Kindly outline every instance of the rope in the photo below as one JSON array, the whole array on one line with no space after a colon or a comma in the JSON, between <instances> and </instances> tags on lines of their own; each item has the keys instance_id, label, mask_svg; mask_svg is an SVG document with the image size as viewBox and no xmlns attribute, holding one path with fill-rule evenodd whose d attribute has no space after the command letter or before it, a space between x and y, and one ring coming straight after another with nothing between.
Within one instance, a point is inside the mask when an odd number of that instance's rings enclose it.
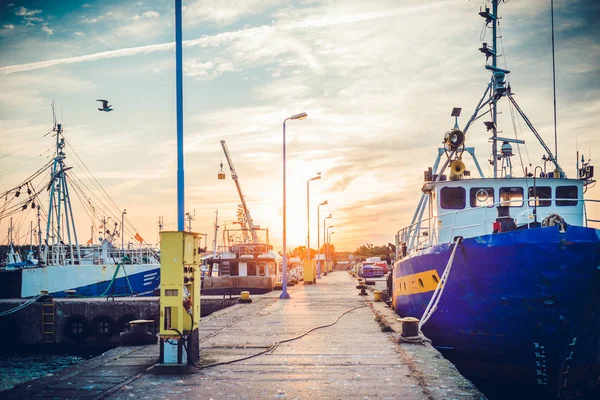
<instances>
[{"instance_id":1,"label":"rope","mask_svg":"<svg viewBox=\"0 0 600 400\"><path fill-rule=\"evenodd\" d=\"M428 320L435 311L443 293L444 288L453 264L454 257L459 244L462 240L462 236L458 236L455 240L454 244L455 244L454 248L446 266L430 301L419 323L419 330Z\"/></svg>"},{"instance_id":2,"label":"rope","mask_svg":"<svg viewBox=\"0 0 600 400\"><path fill-rule=\"evenodd\" d=\"M8 315L14 313L23 309L36 302L43 295L36 295L24 303L21 304L11 309L0 312L0 317Z\"/></svg>"},{"instance_id":3,"label":"rope","mask_svg":"<svg viewBox=\"0 0 600 400\"><path fill-rule=\"evenodd\" d=\"M117 267L108 286L103 293L97 296L92 296L76 295L73 297L82 298L108 297L123 297L130 296L135 293L132 287L127 274L123 263L129 260L129 257L124 257L117 265ZM123 267L123 272L125 276L130 292L130 294L107 294L112 287L115 281L119 271Z\"/></svg>"}]
</instances>

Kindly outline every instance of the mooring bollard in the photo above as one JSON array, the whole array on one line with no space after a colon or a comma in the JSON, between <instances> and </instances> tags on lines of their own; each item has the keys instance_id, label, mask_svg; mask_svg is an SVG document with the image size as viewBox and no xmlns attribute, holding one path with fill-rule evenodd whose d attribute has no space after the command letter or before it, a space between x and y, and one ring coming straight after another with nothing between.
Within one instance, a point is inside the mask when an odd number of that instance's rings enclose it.
<instances>
[{"instance_id":1,"label":"mooring bollard","mask_svg":"<svg viewBox=\"0 0 600 400\"><path fill-rule=\"evenodd\" d=\"M250 292L248 291L242 291L240 295L240 297L238 301L240 303L252 303L252 299L250 297Z\"/></svg>"},{"instance_id":2,"label":"mooring bollard","mask_svg":"<svg viewBox=\"0 0 600 400\"><path fill-rule=\"evenodd\" d=\"M120 332L119 339L120 345L125 346L140 345L155 344L159 339L149 331L149 324L154 323L154 320L134 320L129 322L130 331L126 332Z\"/></svg>"},{"instance_id":3,"label":"mooring bollard","mask_svg":"<svg viewBox=\"0 0 600 400\"><path fill-rule=\"evenodd\" d=\"M419 324L420 320L416 318L412 317L406 317L397 319L402 323L402 328L401 337L419 337Z\"/></svg>"}]
</instances>

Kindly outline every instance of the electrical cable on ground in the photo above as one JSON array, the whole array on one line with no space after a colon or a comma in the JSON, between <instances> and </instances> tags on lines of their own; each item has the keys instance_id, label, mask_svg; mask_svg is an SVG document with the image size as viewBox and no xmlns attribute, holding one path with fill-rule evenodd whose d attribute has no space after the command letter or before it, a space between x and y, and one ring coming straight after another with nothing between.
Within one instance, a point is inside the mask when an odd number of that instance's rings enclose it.
<instances>
[{"instance_id":1,"label":"electrical cable on ground","mask_svg":"<svg viewBox=\"0 0 600 400\"><path fill-rule=\"evenodd\" d=\"M188 363L199 369L205 369L217 366L230 364L250 359L259 356L275 349L280 344L289 342L300 339L312 332L335 325L343 316L357 309L368 307L366 303L365 305L358 306L348 310L339 315L334 322L312 328L300 335L287 339L275 342L266 349L252 355L241 358L228 361L220 362L203 366L197 364L190 359L188 350L184 340L183 342L183 346L188 356ZM178 329L171 328L172 331L173 329L183 340L184 336ZM193 326L193 317L190 313L192 320L192 328Z\"/></svg>"}]
</instances>

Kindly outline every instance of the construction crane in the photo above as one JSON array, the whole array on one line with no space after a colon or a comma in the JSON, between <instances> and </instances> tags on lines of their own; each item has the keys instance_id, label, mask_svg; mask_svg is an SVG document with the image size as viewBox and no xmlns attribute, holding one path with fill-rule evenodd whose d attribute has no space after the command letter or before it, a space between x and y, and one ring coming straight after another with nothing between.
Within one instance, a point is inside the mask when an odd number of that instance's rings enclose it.
<instances>
[{"instance_id":1,"label":"construction crane","mask_svg":"<svg viewBox=\"0 0 600 400\"><path fill-rule=\"evenodd\" d=\"M255 228L250 212L248 208L239 182L238 177L226 144L224 140L220 140L224 153L230 168L232 179L234 180L241 202L243 214L242 217L242 225L244 232L244 236L246 237L248 230L251 234L254 245L259 243L258 235L254 229Z\"/></svg>"}]
</instances>

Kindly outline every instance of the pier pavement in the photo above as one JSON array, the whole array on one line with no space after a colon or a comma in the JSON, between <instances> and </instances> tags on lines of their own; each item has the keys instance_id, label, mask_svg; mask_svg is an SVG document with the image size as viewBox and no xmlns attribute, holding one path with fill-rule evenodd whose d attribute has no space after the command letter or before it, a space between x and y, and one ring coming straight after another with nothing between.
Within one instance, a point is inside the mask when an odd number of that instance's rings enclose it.
<instances>
[{"instance_id":1,"label":"pier pavement","mask_svg":"<svg viewBox=\"0 0 600 400\"><path fill-rule=\"evenodd\" d=\"M485 399L483 395L429 344L399 344L397 332L383 332L374 315L397 329L396 315L382 303L372 303L372 296L360 297L355 282L347 272L339 271L322 278L316 285L299 285L289 288L291 300L278 300L279 291L258 297L250 304L241 304L222 310L202 319L200 326L200 369L194 368L186 375L154 375L151 370L158 357L158 346L121 347L48 378L22 385L6 393L5 399L14 398L167 399ZM237 360L266 350L264 354L241 361L209 367L213 364ZM291 341L283 341L300 336L314 328L331 324Z\"/></svg>"}]
</instances>

